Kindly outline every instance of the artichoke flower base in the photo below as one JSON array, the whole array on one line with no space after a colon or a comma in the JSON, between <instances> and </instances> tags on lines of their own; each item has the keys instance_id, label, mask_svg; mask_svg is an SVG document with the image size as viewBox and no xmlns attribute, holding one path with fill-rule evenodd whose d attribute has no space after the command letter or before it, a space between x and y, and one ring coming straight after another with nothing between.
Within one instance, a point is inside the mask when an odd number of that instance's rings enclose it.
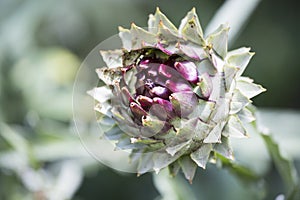
<instances>
[{"instance_id":1,"label":"artichoke flower base","mask_svg":"<svg viewBox=\"0 0 300 200\"><path fill-rule=\"evenodd\" d=\"M180 167L188 180L192 181L197 167L205 168L207 163L215 158L217 154L229 159L233 159L233 153L229 143L229 137L243 138L248 136L243 123L249 123L255 120L253 108L250 99L265 90L260 85L254 84L252 79L241 76L253 55L247 47L227 52L227 37L229 29L226 25L221 25L216 31L205 37L194 8L182 20L178 30L158 8L155 14L149 16L147 31L133 24L130 29L119 28L123 46L118 50L100 51L106 66L95 70L103 85L87 92L96 99L95 109L101 116L100 125L109 121L110 129L104 133L108 140L115 141L117 150L130 150L130 162L137 163L136 173L142 174L153 170L157 172L164 168L169 167L170 173L176 175Z\"/></svg>"}]
</instances>

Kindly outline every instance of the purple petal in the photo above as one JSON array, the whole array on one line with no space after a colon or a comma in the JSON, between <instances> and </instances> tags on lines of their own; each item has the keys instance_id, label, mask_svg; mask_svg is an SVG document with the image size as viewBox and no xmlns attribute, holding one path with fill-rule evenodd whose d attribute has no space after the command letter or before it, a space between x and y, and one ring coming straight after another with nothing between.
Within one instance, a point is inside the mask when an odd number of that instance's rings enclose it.
<instances>
[{"instance_id":1,"label":"purple petal","mask_svg":"<svg viewBox=\"0 0 300 200\"><path fill-rule=\"evenodd\" d=\"M192 87L187 83L183 83L182 81L171 80L167 80L166 83L166 87L173 92L189 91L192 91Z\"/></svg>"},{"instance_id":2,"label":"purple petal","mask_svg":"<svg viewBox=\"0 0 300 200\"><path fill-rule=\"evenodd\" d=\"M152 96L157 96L162 98L164 99L168 99L168 98L170 94L170 92L167 88L159 86L156 86L150 90L150 93L154 95Z\"/></svg>"},{"instance_id":3,"label":"purple petal","mask_svg":"<svg viewBox=\"0 0 300 200\"><path fill-rule=\"evenodd\" d=\"M157 97L155 97L154 99L153 97L153 102L157 104L161 105L167 110L165 111L172 112L173 108L171 102L167 100Z\"/></svg>"},{"instance_id":4,"label":"purple petal","mask_svg":"<svg viewBox=\"0 0 300 200\"><path fill-rule=\"evenodd\" d=\"M198 75L196 65L192 62L187 61L185 62L175 62L174 66L177 71L187 80L193 83L197 83L198 81Z\"/></svg>"},{"instance_id":5,"label":"purple petal","mask_svg":"<svg viewBox=\"0 0 300 200\"><path fill-rule=\"evenodd\" d=\"M137 95L138 94L143 94L145 89L145 87L143 79L138 79L135 85Z\"/></svg>"},{"instance_id":6,"label":"purple petal","mask_svg":"<svg viewBox=\"0 0 300 200\"><path fill-rule=\"evenodd\" d=\"M159 119L164 121L168 119L166 118L170 118L175 116L175 113L173 112L173 108L171 103L169 101L162 99L158 97L154 97L156 98L153 98L153 103L154 103L152 107L151 107L149 111L150 113L151 114L159 118Z\"/></svg>"},{"instance_id":7,"label":"purple petal","mask_svg":"<svg viewBox=\"0 0 300 200\"><path fill-rule=\"evenodd\" d=\"M140 120L142 119L142 117L147 115L147 113L141 106L134 102L131 102L130 104L130 108L134 116Z\"/></svg>"},{"instance_id":8,"label":"purple petal","mask_svg":"<svg viewBox=\"0 0 300 200\"><path fill-rule=\"evenodd\" d=\"M168 78L171 78L172 76L171 69L172 69L171 67L167 65L161 64L158 69L159 74L160 74Z\"/></svg>"},{"instance_id":9,"label":"purple petal","mask_svg":"<svg viewBox=\"0 0 300 200\"><path fill-rule=\"evenodd\" d=\"M140 95L137 97L137 101L141 104L142 108L145 108L143 109L147 110L152 106L153 102L154 101L150 98L145 96Z\"/></svg>"},{"instance_id":10,"label":"purple petal","mask_svg":"<svg viewBox=\"0 0 300 200\"><path fill-rule=\"evenodd\" d=\"M154 67L154 70L152 67L149 71L148 69L148 75L149 77L153 77L157 76L157 71Z\"/></svg>"},{"instance_id":11,"label":"purple petal","mask_svg":"<svg viewBox=\"0 0 300 200\"><path fill-rule=\"evenodd\" d=\"M146 59L148 60L142 60L138 66L139 67L143 69L145 69L149 68L149 64L150 60Z\"/></svg>"}]
</instances>

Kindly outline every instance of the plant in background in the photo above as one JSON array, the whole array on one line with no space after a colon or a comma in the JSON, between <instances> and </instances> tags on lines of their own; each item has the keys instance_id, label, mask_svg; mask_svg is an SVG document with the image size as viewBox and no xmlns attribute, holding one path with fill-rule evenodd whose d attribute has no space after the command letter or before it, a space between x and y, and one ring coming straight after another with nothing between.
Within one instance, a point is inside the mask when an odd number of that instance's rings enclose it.
<instances>
[{"instance_id":1,"label":"plant in background","mask_svg":"<svg viewBox=\"0 0 300 200\"><path fill-rule=\"evenodd\" d=\"M209 160L213 162L222 158L233 159L233 154L229 142L229 137L243 138L248 136L243 124L253 122L255 118L250 99L266 90L259 85L254 84L252 79L241 76L253 55L247 47L231 51L227 51L227 45L229 26L223 25L205 38L194 8L182 20L178 30L158 8L155 14L149 16L148 31L133 24L130 30L120 27L119 35L123 44L123 48L119 50L101 51L101 55L108 66L96 70L98 75L105 85L94 89L88 92L98 101L95 108L105 118L111 118L115 122L110 130L105 133L108 139L117 141L116 146L123 150L131 149L131 162L138 162L137 173L142 174L152 170L159 172L162 168L169 167L171 174L175 175L181 167L186 178L191 182L194 176L197 166L204 168Z\"/></svg>"}]
</instances>

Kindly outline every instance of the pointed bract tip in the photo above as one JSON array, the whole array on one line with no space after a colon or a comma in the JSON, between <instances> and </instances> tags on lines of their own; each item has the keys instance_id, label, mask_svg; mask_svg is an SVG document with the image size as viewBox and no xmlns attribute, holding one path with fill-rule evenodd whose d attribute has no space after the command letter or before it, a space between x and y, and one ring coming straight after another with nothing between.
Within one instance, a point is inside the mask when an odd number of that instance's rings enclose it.
<instances>
[{"instance_id":1,"label":"pointed bract tip","mask_svg":"<svg viewBox=\"0 0 300 200\"><path fill-rule=\"evenodd\" d=\"M119 33L120 32L122 32L126 30L124 27L120 26L118 26Z\"/></svg>"},{"instance_id":2,"label":"pointed bract tip","mask_svg":"<svg viewBox=\"0 0 300 200\"><path fill-rule=\"evenodd\" d=\"M153 168L156 174L157 174L161 171L160 170L159 168Z\"/></svg>"},{"instance_id":3,"label":"pointed bract tip","mask_svg":"<svg viewBox=\"0 0 300 200\"><path fill-rule=\"evenodd\" d=\"M192 185L192 181L194 180L190 179L188 180L191 185Z\"/></svg>"},{"instance_id":4,"label":"pointed bract tip","mask_svg":"<svg viewBox=\"0 0 300 200\"><path fill-rule=\"evenodd\" d=\"M95 71L97 73L101 71L101 68L96 68ZM100 52L101 54L101 51Z\"/></svg>"},{"instance_id":5,"label":"pointed bract tip","mask_svg":"<svg viewBox=\"0 0 300 200\"><path fill-rule=\"evenodd\" d=\"M136 28L137 27L135 23L133 21L131 24L131 28Z\"/></svg>"},{"instance_id":6,"label":"pointed bract tip","mask_svg":"<svg viewBox=\"0 0 300 200\"><path fill-rule=\"evenodd\" d=\"M110 52L105 50L100 50L99 52L103 59L104 58L106 53L107 54ZM101 68L97 68L96 70L98 69L99 72L101 70ZM97 72L98 71L96 71L96 72Z\"/></svg>"},{"instance_id":7,"label":"pointed bract tip","mask_svg":"<svg viewBox=\"0 0 300 200\"><path fill-rule=\"evenodd\" d=\"M229 31L230 29L229 23L227 21L226 23L222 25L224 30Z\"/></svg>"},{"instance_id":8,"label":"pointed bract tip","mask_svg":"<svg viewBox=\"0 0 300 200\"><path fill-rule=\"evenodd\" d=\"M191 11L191 12L196 13L196 8L194 6Z\"/></svg>"},{"instance_id":9,"label":"pointed bract tip","mask_svg":"<svg viewBox=\"0 0 300 200\"><path fill-rule=\"evenodd\" d=\"M93 97L94 95L94 89L96 88L86 91L87 94Z\"/></svg>"},{"instance_id":10,"label":"pointed bract tip","mask_svg":"<svg viewBox=\"0 0 300 200\"><path fill-rule=\"evenodd\" d=\"M161 12L159 8L160 7L156 7L156 13L160 13Z\"/></svg>"}]
</instances>

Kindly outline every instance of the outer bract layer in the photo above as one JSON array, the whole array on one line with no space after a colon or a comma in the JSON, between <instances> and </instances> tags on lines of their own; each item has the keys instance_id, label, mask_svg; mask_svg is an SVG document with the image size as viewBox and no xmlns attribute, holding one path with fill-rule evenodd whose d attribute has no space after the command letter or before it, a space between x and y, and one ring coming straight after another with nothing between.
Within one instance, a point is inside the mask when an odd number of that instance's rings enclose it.
<instances>
[{"instance_id":1,"label":"outer bract layer","mask_svg":"<svg viewBox=\"0 0 300 200\"><path fill-rule=\"evenodd\" d=\"M98 102L95 108L104 118L109 118L114 120L110 130L105 133L107 139L117 141L116 145L118 149L131 149L131 162L138 162L137 173L142 174L153 170L158 171L168 166L172 174L177 174L179 167L183 170L185 177L192 182L197 166L204 168L209 160L217 153L229 159L233 159L232 151L229 144L228 137L234 137L241 138L248 137L242 123L248 123L255 120L250 99L265 90L260 85L254 84L252 79L241 76L253 55L248 47L227 52L227 37L229 28L225 25L221 25L216 31L204 38L202 29L194 8L182 20L178 30L158 8L155 14L149 16L148 31L133 24L130 30L119 27L123 48L122 50L101 51L101 55L108 66L96 70L100 79L104 82L104 86L95 88L89 92Z\"/></svg>"}]
</instances>

